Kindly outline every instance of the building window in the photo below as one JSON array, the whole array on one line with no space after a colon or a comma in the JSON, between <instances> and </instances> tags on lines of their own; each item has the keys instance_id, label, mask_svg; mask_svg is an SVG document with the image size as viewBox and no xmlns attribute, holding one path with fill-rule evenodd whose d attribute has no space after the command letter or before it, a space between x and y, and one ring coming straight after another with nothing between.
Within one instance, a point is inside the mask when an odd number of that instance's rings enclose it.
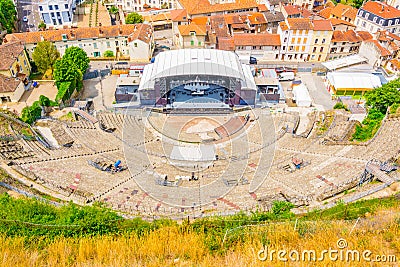
<instances>
[{"instance_id":1,"label":"building window","mask_svg":"<svg viewBox=\"0 0 400 267\"><path fill-rule=\"evenodd\" d=\"M381 25L383 25L384 20L380 20L379 23Z\"/></svg>"},{"instance_id":2,"label":"building window","mask_svg":"<svg viewBox=\"0 0 400 267\"><path fill-rule=\"evenodd\" d=\"M134 43L134 47L137 47L138 46L136 42Z\"/></svg>"},{"instance_id":3,"label":"building window","mask_svg":"<svg viewBox=\"0 0 400 267\"><path fill-rule=\"evenodd\" d=\"M58 5L53 6L55 7L55 10L58 10L59 9Z\"/></svg>"},{"instance_id":4,"label":"building window","mask_svg":"<svg viewBox=\"0 0 400 267\"><path fill-rule=\"evenodd\" d=\"M389 20L388 22L388 26L391 26L392 24L392 20Z\"/></svg>"},{"instance_id":5,"label":"building window","mask_svg":"<svg viewBox=\"0 0 400 267\"><path fill-rule=\"evenodd\" d=\"M315 53L317 48L318 47L314 47L312 52Z\"/></svg>"},{"instance_id":6,"label":"building window","mask_svg":"<svg viewBox=\"0 0 400 267\"><path fill-rule=\"evenodd\" d=\"M190 33L191 36L196 36L196 32L192 31Z\"/></svg>"},{"instance_id":7,"label":"building window","mask_svg":"<svg viewBox=\"0 0 400 267\"><path fill-rule=\"evenodd\" d=\"M93 48L95 49L99 48L97 46L97 43L93 43Z\"/></svg>"},{"instance_id":8,"label":"building window","mask_svg":"<svg viewBox=\"0 0 400 267\"><path fill-rule=\"evenodd\" d=\"M194 46L194 40L191 40L191 46Z\"/></svg>"},{"instance_id":9,"label":"building window","mask_svg":"<svg viewBox=\"0 0 400 267\"><path fill-rule=\"evenodd\" d=\"M363 11L361 10L360 9L359 16L362 16L363 15Z\"/></svg>"},{"instance_id":10,"label":"building window","mask_svg":"<svg viewBox=\"0 0 400 267\"><path fill-rule=\"evenodd\" d=\"M366 19L368 19L369 15L369 13L366 13L365 16Z\"/></svg>"},{"instance_id":11,"label":"building window","mask_svg":"<svg viewBox=\"0 0 400 267\"><path fill-rule=\"evenodd\" d=\"M39 6L39 11L43 11L43 7L41 6Z\"/></svg>"},{"instance_id":12,"label":"building window","mask_svg":"<svg viewBox=\"0 0 400 267\"><path fill-rule=\"evenodd\" d=\"M303 40L303 44L306 44L307 42L307 38L304 38Z\"/></svg>"},{"instance_id":13,"label":"building window","mask_svg":"<svg viewBox=\"0 0 400 267\"><path fill-rule=\"evenodd\" d=\"M377 20L377 17L374 17L373 20L374 24Z\"/></svg>"},{"instance_id":14,"label":"building window","mask_svg":"<svg viewBox=\"0 0 400 267\"><path fill-rule=\"evenodd\" d=\"M65 9L68 9L68 4L66 4L64 5Z\"/></svg>"},{"instance_id":15,"label":"building window","mask_svg":"<svg viewBox=\"0 0 400 267\"><path fill-rule=\"evenodd\" d=\"M324 48L322 46L320 49L320 53L322 53Z\"/></svg>"},{"instance_id":16,"label":"building window","mask_svg":"<svg viewBox=\"0 0 400 267\"><path fill-rule=\"evenodd\" d=\"M201 46L201 41L199 41L198 44L198 46Z\"/></svg>"},{"instance_id":17,"label":"building window","mask_svg":"<svg viewBox=\"0 0 400 267\"><path fill-rule=\"evenodd\" d=\"M323 44L327 41L325 39L322 39L322 44Z\"/></svg>"},{"instance_id":18,"label":"building window","mask_svg":"<svg viewBox=\"0 0 400 267\"><path fill-rule=\"evenodd\" d=\"M397 25L399 23L399 19L396 19L395 21L395 25Z\"/></svg>"},{"instance_id":19,"label":"building window","mask_svg":"<svg viewBox=\"0 0 400 267\"><path fill-rule=\"evenodd\" d=\"M110 42L108 41L105 43L107 44L107 48L110 48Z\"/></svg>"},{"instance_id":20,"label":"building window","mask_svg":"<svg viewBox=\"0 0 400 267\"><path fill-rule=\"evenodd\" d=\"M51 5L49 5L49 10L53 10L53 6Z\"/></svg>"},{"instance_id":21,"label":"building window","mask_svg":"<svg viewBox=\"0 0 400 267\"><path fill-rule=\"evenodd\" d=\"M319 43L318 42L318 39L315 39L315 44Z\"/></svg>"}]
</instances>

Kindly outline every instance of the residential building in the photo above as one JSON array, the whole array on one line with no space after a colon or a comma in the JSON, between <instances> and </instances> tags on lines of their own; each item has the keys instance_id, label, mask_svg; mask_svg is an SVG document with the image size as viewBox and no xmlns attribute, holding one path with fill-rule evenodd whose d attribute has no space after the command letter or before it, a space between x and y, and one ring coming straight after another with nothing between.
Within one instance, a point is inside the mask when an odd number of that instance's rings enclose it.
<instances>
[{"instance_id":1,"label":"residential building","mask_svg":"<svg viewBox=\"0 0 400 267\"><path fill-rule=\"evenodd\" d=\"M55 45L61 56L65 53L65 49L72 46L80 47L86 52L89 58L102 58L105 51L111 50L117 59L126 59L134 61L148 62L152 56L154 43L151 25L145 24L129 24L127 25L119 25L99 27L65 29L41 31L37 32L15 33L6 35L4 42L11 42L17 40L23 42L28 53L31 55L38 42L46 40L51 42Z\"/></svg>"},{"instance_id":2,"label":"residential building","mask_svg":"<svg viewBox=\"0 0 400 267\"><path fill-rule=\"evenodd\" d=\"M343 31L354 30L356 29L356 26L353 24L347 21L340 19L332 18L328 19L330 20L333 28L333 30Z\"/></svg>"},{"instance_id":3,"label":"residential building","mask_svg":"<svg viewBox=\"0 0 400 267\"><path fill-rule=\"evenodd\" d=\"M364 4L359 10L355 21L356 29L361 30L368 31L372 33L375 33L380 30L386 30L397 35L400 35L400 10L388 5L384 2L370 1Z\"/></svg>"},{"instance_id":4,"label":"residential building","mask_svg":"<svg viewBox=\"0 0 400 267\"><path fill-rule=\"evenodd\" d=\"M310 19L304 18L289 18L285 21L280 23L277 32L281 37L281 49L280 54L281 60L298 61L309 61L309 50L310 46L313 36L313 25Z\"/></svg>"},{"instance_id":5,"label":"residential building","mask_svg":"<svg viewBox=\"0 0 400 267\"><path fill-rule=\"evenodd\" d=\"M207 33L206 32L206 27L201 25L197 25L193 23L192 23L188 25L179 25L178 27L178 31L179 35L177 39L178 41L175 45L179 48L183 49L184 48L204 48L205 46L205 41Z\"/></svg>"},{"instance_id":6,"label":"residential building","mask_svg":"<svg viewBox=\"0 0 400 267\"><path fill-rule=\"evenodd\" d=\"M48 26L52 26L57 28L61 27L65 25L69 26L72 25L73 17L76 6L74 0L43 0L38 2L38 8L41 20Z\"/></svg>"},{"instance_id":7,"label":"residential building","mask_svg":"<svg viewBox=\"0 0 400 267\"><path fill-rule=\"evenodd\" d=\"M24 82L26 75L22 74L18 74L17 77L11 77L1 74L0 75L0 105L4 102L18 102L21 98L25 91L25 87Z\"/></svg>"},{"instance_id":8,"label":"residential building","mask_svg":"<svg viewBox=\"0 0 400 267\"><path fill-rule=\"evenodd\" d=\"M320 62L326 60L329 52L329 48L331 41L333 33L333 29L330 20L313 20L312 23L313 25L311 47L309 55L309 61L315 62L316 61Z\"/></svg>"},{"instance_id":9,"label":"residential building","mask_svg":"<svg viewBox=\"0 0 400 267\"><path fill-rule=\"evenodd\" d=\"M257 12L259 5L256 0L227 0L223 1L207 0L179 0L179 8L186 9L188 14L192 18L199 16L204 16L221 15L231 13L238 13Z\"/></svg>"},{"instance_id":10,"label":"residential building","mask_svg":"<svg viewBox=\"0 0 400 267\"><path fill-rule=\"evenodd\" d=\"M5 41L0 47L0 53L1 57L0 64L0 74L4 75L8 77L15 77L19 74L23 74L27 76L30 76L31 67L26 53L22 42L15 40L7 43Z\"/></svg>"},{"instance_id":11,"label":"residential building","mask_svg":"<svg viewBox=\"0 0 400 267\"><path fill-rule=\"evenodd\" d=\"M291 2L295 5L301 6L302 7L310 11L313 9L315 0L292 0Z\"/></svg>"},{"instance_id":12,"label":"residential building","mask_svg":"<svg viewBox=\"0 0 400 267\"><path fill-rule=\"evenodd\" d=\"M284 5L286 6L281 6L280 12L281 11L285 18L309 18L312 16L311 12L307 9L298 5Z\"/></svg>"},{"instance_id":13,"label":"residential building","mask_svg":"<svg viewBox=\"0 0 400 267\"><path fill-rule=\"evenodd\" d=\"M359 31L357 32L353 30L349 30L347 31L334 31L333 34L330 45L328 59L331 60L340 58L356 54L358 54L362 42L373 39L373 37L370 33L363 31Z\"/></svg>"},{"instance_id":14,"label":"residential building","mask_svg":"<svg viewBox=\"0 0 400 267\"><path fill-rule=\"evenodd\" d=\"M270 11L266 12L263 12L264 15L267 21L267 31L270 33L277 33L277 29L279 25L279 23L285 20L285 18L282 12L276 11Z\"/></svg>"},{"instance_id":15,"label":"residential building","mask_svg":"<svg viewBox=\"0 0 400 267\"><path fill-rule=\"evenodd\" d=\"M233 39L234 49L237 55L238 54L240 58L244 58L248 60L250 56L258 59L269 60L277 60L279 57L280 46L281 47L280 35L276 34L262 33L260 34L236 34L232 37ZM229 48L225 50L230 50Z\"/></svg>"},{"instance_id":16,"label":"residential building","mask_svg":"<svg viewBox=\"0 0 400 267\"><path fill-rule=\"evenodd\" d=\"M400 9L400 0L388 0L386 3L391 6L397 9Z\"/></svg>"},{"instance_id":17,"label":"residential building","mask_svg":"<svg viewBox=\"0 0 400 267\"><path fill-rule=\"evenodd\" d=\"M364 57L368 59L368 62L371 66L376 67L382 66L386 64L388 60L392 59L392 54L389 50L384 47L376 40L367 40L369 41L365 41L361 44L359 54Z\"/></svg>"},{"instance_id":18,"label":"residential building","mask_svg":"<svg viewBox=\"0 0 400 267\"><path fill-rule=\"evenodd\" d=\"M185 9L179 9L175 10L171 10L170 12L170 16L172 23L172 27L173 43L177 43L179 41L177 40L179 33L178 26L181 25L187 25L189 24L189 20L187 12Z\"/></svg>"},{"instance_id":19,"label":"residential building","mask_svg":"<svg viewBox=\"0 0 400 267\"><path fill-rule=\"evenodd\" d=\"M169 12L160 12L162 13L144 15L143 17L144 21L152 25L154 31L160 30L171 29L172 27L171 13Z\"/></svg>"}]
</instances>

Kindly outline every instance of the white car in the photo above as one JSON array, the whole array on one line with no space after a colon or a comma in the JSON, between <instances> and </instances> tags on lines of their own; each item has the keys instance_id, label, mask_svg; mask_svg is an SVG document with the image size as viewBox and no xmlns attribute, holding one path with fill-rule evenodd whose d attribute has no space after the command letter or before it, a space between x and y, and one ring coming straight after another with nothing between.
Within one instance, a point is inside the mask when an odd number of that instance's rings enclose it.
<instances>
[{"instance_id":1,"label":"white car","mask_svg":"<svg viewBox=\"0 0 400 267\"><path fill-rule=\"evenodd\" d=\"M28 19L25 15L23 18L23 22L28 22Z\"/></svg>"}]
</instances>

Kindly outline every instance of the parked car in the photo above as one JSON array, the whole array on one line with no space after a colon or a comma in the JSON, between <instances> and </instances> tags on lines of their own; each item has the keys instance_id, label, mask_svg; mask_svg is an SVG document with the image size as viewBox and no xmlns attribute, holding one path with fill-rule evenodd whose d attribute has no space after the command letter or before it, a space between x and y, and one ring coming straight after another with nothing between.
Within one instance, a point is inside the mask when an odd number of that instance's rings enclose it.
<instances>
[{"instance_id":1,"label":"parked car","mask_svg":"<svg viewBox=\"0 0 400 267\"><path fill-rule=\"evenodd\" d=\"M249 63L252 64L257 64L257 59L254 57L250 57Z\"/></svg>"},{"instance_id":2,"label":"parked car","mask_svg":"<svg viewBox=\"0 0 400 267\"><path fill-rule=\"evenodd\" d=\"M165 49L170 50L170 47L163 45L162 45L158 48L163 49Z\"/></svg>"},{"instance_id":3,"label":"parked car","mask_svg":"<svg viewBox=\"0 0 400 267\"><path fill-rule=\"evenodd\" d=\"M28 22L28 19L25 15L23 18L23 22Z\"/></svg>"},{"instance_id":4,"label":"parked car","mask_svg":"<svg viewBox=\"0 0 400 267\"><path fill-rule=\"evenodd\" d=\"M296 72L296 69L289 67L279 67L275 68L275 70L277 74L285 72Z\"/></svg>"}]
</instances>

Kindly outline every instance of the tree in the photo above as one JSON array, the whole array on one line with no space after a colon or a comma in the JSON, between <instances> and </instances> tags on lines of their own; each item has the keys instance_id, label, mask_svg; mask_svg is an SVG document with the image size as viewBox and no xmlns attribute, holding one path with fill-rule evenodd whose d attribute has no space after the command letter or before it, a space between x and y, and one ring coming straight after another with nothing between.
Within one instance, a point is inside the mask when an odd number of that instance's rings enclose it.
<instances>
[{"instance_id":1,"label":"tree","mask_svg":"<svg viewBox=\"0 0 400 267\"><path fill-rule=\"evenodd\" d=\"M86 72L87 68L89 67L89 63L90 61L85 51L82 49L78 47L70 47L65 50L65 55L64 53L63 59L68 60L74 64L80 70L82 74Z\"/></svg>"},{"instance_id":2,"label":"tree","mask_svg":"<svg viewBox=\"0 0 400 267\"><path fill-rule=\"evenodd\" d=\"M114 55L113 51L109 50L108 50L104 52L103 56L106 57L114 57Z\"/></svg>"},{"instance_id":3,"label":"tree","mask_svg":"<svg viewBox=\"0 0 400 267\"><path fill-rule=\"evenodd\" d=\"M23 109L21 113L21 120L29 124L32 124L37 119L41 117L41 114L42 108L39 101L35 101L32 106L28 106L24 108Z\"/></svg>"},{"instance_id":4,"label":"tree","mask_svg":"<svg viewBox=\"0 0 400 267\"><path fill-rule=\"evenodd\" d=\"M139 14L135 12L128 14L125 20L125 23L128 24L133 24L142 23L143 21L143 17Z\"/></svg>"},{"instance_id":5,"label":"tree","mask_svg":"<svg viewBox=\"0 0 400 267\"><path fill-rule=\"evenodd\" d=\"M44 74L49 68L51 68L53 72L53 66L56 61L60 56L60 54L57 50L55 46L51 43L47 41L43 41L38 43L32 54L32 57L39 71Z\"/></svg>"},{"instance_id":6,"label":"tree","mask_svg":"<svg viewBox=\"0 0 400 267\"><path fill-rule=\"evenodd\" d=\"M3 28L7 30L8 33L12 33L15 24L17 12L16 11L15 6L12 0L0 0L0 24Z\"/></svg>"},{"instance_id":7,"label":"tree","mask_svg":"<svg viewBox=\"0 0 400 267\"><path fill-rule=\"evenodd\" d=\"M352 6L358 9L363 5L364 0L354 0L352 5L354 5Z\"/></svg>"},{"instance_id":8,"label":"tree","mask_svg":"<svg viewBox=\"0 0 400 267\"><path fill-rule=\"evenodd\" d=\"M366 96L366 104L370 107L374 109L379 110L382 114L386 113L388 107L396 103L400 103L400 90L399 92L400 84L400 79L397 79L383 85L382 86L371 91L366 93L365 98Z\"/></svg>"},{"instance_id":9,"label":"tree","mask_svg":"<svg viewBox=\"0 0 400 267\"><path fill-rule=\"evenodd\" d=\"M69 59L64 57L63 58L56 61L54 65L54 70L53 77L56 81L57 82L77 82L78 80L82 80L82 74L81 70Z\"/></svg>"},{"instance_id":10,"label":"tree","mask_svg":"<svg viewBox=\"0 0 400 267\"><path fill-rule=\"evenodd\" d=\"M116 15L119 11L119 10L116 6L112 6L109 10L109 13Z\"/></svg>"},{"instance_id":11,"label":"tree","mask_svg":"<svg viewBox=\"0 0 400 267\"><path fill-rule=\"evenodd\" d=\"M44 31L46 28L46 23L45 25L44 21L41 21L38 26L39 30L40 30Z\"/></svg>"}]
</instances>

